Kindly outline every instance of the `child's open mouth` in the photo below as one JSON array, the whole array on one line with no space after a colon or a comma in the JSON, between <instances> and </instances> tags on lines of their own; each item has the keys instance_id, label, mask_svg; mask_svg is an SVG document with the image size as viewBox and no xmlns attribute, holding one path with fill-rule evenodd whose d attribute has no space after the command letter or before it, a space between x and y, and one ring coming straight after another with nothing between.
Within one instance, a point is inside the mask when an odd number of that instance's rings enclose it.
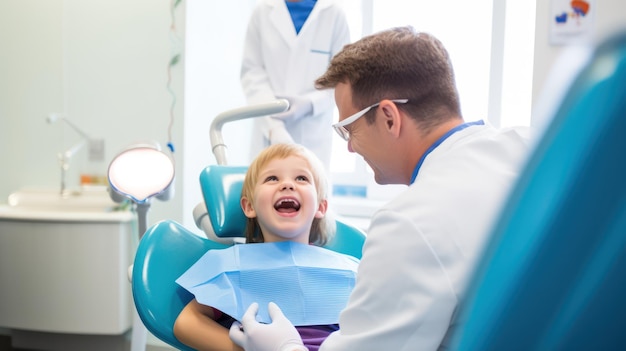
<instances>
[{"instance_id":1,"label":"child's open mouth","mask_svg":"<svg viewBox=\"0 0 626 351\"><path fill-rule=\"evenodd\" d=\"M299 211L300 207L300 203L296 200L292 198L284 198L279 200L275 203L274 207L278 212L285 213L291 213Z\"/></svg>"}]
</instances>

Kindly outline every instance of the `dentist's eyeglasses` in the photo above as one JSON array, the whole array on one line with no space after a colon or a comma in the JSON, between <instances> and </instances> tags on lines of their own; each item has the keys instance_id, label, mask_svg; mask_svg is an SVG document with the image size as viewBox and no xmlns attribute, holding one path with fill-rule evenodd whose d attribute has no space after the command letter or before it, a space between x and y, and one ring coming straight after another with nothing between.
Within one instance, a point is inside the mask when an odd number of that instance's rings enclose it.
<instances>
[{"instance_id":1,"label":"dentist's eyeglasses","mask_svg":"<svg viewBox=\"0 0 626 351\"><path fill-rule=\"evenodd\" d=\"M364 115L373 108L378 106L381 103L379 102L365 108L358 112L337 123L332 125L332 126L339 136L346 141L349 141L350 137L350 133L345 127L350 124L354 122ZM395 103L403 104L408 102L408 99L396 99L391 101Z\"/></svg>"}]
</instances>

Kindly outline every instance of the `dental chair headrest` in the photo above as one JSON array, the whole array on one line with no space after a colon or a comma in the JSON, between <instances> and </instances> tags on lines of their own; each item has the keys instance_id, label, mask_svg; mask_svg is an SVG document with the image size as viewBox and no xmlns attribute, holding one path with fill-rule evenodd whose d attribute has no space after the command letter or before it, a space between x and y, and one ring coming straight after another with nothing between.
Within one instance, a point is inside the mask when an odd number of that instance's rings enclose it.
<instances>
[{"instance_id":1,"label":"dental chair headrest","mask_svg":"<svg viewBox=\"0 0 626 351\"><path fill-rule=\"evenodd\" d=\"M205 168L200 175L200 184L203 195L204 203L199 204L194 210L194 219L198 227L204 231L208 238L219 243L230 244L244 237L246 218L240 206L240 200L243 182L248 167L240 166L211 165Z\"/></svg>"}]
</instances>

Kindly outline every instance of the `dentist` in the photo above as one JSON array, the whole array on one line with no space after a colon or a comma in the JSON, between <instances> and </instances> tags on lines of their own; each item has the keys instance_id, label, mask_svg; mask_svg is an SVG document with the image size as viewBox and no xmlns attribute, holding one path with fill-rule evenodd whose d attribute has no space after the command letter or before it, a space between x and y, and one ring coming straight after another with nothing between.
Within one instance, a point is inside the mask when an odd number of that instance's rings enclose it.
<instances>
[{"instance_id":1,"label":"dentist","mask_svg":"<svg viewBox=\"0 0 626 351\"><path fill-rule=\"evenodd\" d=\"M528 154L529 138L525 129L516 128L499 130L482 121L465 122L462 115L452 67L447 51L437 39L426 33L419 33L409 26L388 30L369 36L347 46L333 58L327 71L315 83L321 89L334 88L340 119L333 127L348 144L348 149L361 155L373 170L378 184L407 184L407 190L373 214L358 271L356 285L340 318L340 330L333 333L322 343L320 351L357 350L437 350L449 347L450 337L463 322L455 319L472 272L500 209ZM230 338L247 350L264 351L306 350L292 325L279 310L274 311L271 324L259 324L255 319L254 304L241 319L242 330L235 324L230 331Z\"/></svg>"},{"instance_id":2,"label":"dentist","mask_svg":"<svg viewBox=\"0 0 626 351\"><path fill-rule=\"evenodd\" d=\"M331 58L346 44L350 41L349 29L345 15L341 8L330 0L263 0L256 7L249 21L246 35L243 59L241 69L241 84L248 103L252 104L261 103L280 98L286 98L290 103L290 108L285 112L274 116L254 119L251 147L252 158L268 145L283 142L295 142L303 145L314 152L322 161L328 171L332 147L333 98L331 90L321 91L315 89L314 82L327 68Z\"/></svg>"}]
</instances>

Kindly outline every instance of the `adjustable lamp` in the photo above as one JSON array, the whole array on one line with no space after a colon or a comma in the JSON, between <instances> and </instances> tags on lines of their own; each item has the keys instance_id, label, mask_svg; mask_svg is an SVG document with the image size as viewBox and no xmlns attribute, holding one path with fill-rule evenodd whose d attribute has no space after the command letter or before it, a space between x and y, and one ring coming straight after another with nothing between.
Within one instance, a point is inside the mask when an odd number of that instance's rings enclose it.
<instances>
[{"instance_id":1,"label":"adjustable lamp","mask_svg":"<svg viewBox=\"0 0 626 351\"><path fill-rule=\"evenodd\" d=\"M61 168L61 186L60 193L62 196L66 195L66 174L70 165L70 159L89 141L90 146L99 141L93 139L86 133L69 120L64 114L52 113L45 120L50 124L52 124L59 120L63 122L73 129L78 134L84 139L82 140L66 150L66 151L58 153L58 157Z\"/></svg>"},{"instance_id":2,"label":"adjustable lamp","mask_svg":"<svg viewBox=\"0 0 626 351\"><path fill-rule=\"evenodd\" d=\"M147 229L147 213L149 209L152 197L165 201L173 197L174 165L173 160L167 155L161 151L158 144L137 144L131 146L117 155L111 162L108 169L108 178L111 190L110 195L115 202L121 202L128 198L135 204L138 216L139 238L141 239ZM147 331L135 309L131 345L131 351L145 351L147 336ZM129 268L129 280L132 276L132 264Z\"/></svg>"},{"instance_id":3,"label":"adjustable lamp","mask_svg":"<svg viewBox=\"0 0 626 351\"><path fill-rule=\"evenodd\" d=\"M173 196L174 164L172 159L161 151L158 144L137 144L131 146L117 155L111 162L108 169L108 178L111 188L111 198L118 203L128 198L136 204L139 218L139 234L141 239L147 228L147 212L150 206L151 198L155 197L160 200L168 200Z\"/></svg>"}]
</instances>

